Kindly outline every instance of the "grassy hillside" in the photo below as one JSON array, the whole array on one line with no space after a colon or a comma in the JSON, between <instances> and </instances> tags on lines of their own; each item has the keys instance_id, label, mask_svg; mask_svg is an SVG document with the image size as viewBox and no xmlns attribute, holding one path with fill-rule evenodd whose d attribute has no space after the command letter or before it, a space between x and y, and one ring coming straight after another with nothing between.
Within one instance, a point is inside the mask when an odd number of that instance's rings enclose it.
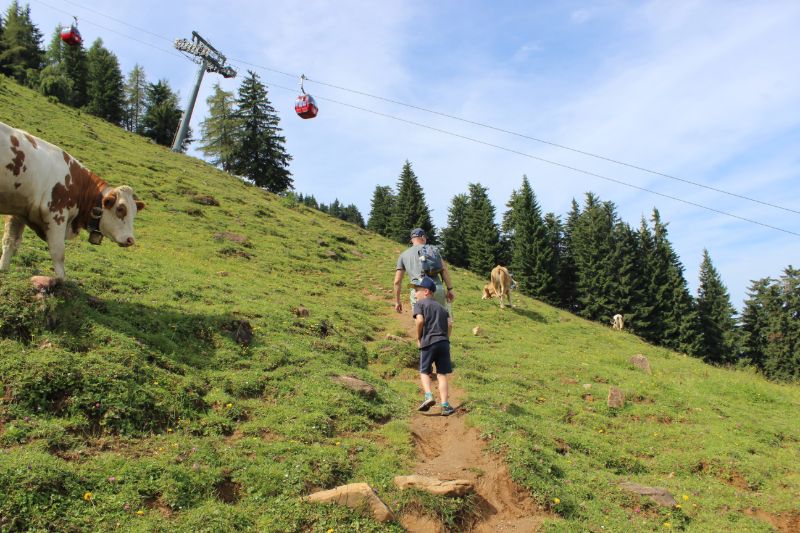
<instances>
[{"instance_id":1,"label":"grassy hillside","mask_svg":"<svg viewBox=\"0 0 800 533\"><path fill-rule=\"evenodd\" d=\"M71 280L42 302L34 297L27 278L53 270L45 245L28 230L11 271L0 278L0 530L343 531L401 531L399 524L382 525L349 510L301 503L300 495L358 480L369 482L398 513L411 506L446 516L471 502L401 495L392 487L392 476L407 473L415 458L407 420L417 400L414 347L382 338L399 333L390 308L393 265L402 246L250 186L197 160L171 152L72 109L54 104L0 77L0 119L63 147L113 185L130 184L147 206L136 219L137 246L124 250L107 242L94 248L82 238L68 244L66 267ZM515 480L559 516L544 527L552 531L768 531L800 524L800 388L770 383L751 373L718 369L519 296L517 309L499 310L495 301L480 301L481 279L456 269L456 326L453 349L458 385L467 392L468 422L478 428L490 449L506 457ZM681 506L666 509L619 489L622 480L668 488ZM338 373L360 377L377 387L376 397L369 401L329 380ZM604 401L611 385L624 390L628 402L623 409L609 409ZM627 361L635 353L645 353L654 369L651 376L634 369ZM234 338L245 322L253 326L253 343L244 348ZM310 311L306 318L292 312L300 304ZM469 332L477 324L486 332L480 337Z\"/></svg>"}]
</instances>

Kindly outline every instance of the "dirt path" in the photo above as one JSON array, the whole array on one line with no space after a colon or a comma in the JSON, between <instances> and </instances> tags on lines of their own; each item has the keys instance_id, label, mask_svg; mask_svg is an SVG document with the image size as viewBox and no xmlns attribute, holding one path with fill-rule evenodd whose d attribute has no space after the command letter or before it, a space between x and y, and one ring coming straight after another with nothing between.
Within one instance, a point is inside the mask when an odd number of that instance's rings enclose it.
<instances>
[{"instance_id":1,"label":"dirt path","mask_svg":"<svg viewBox=\"0 0 800 533\"><path fill-rule=\"evenodd\" d=\"M467 427L464 420L465 412L459 409L449 417L439 416L438 405L428 413L415 412L411 420L411 429L417 453L417 462L412 473L439 478L443 480L466 479L474 482L478 498L480 518L472 530L479 533L500 532L532 532L538 530L543 520L549 517L510 477L507 467L501 458L488 453L476 429ZM430 533L442 530L441 525L426 517L405 515L400 522L411 533ZM462 405L465 394L458 386L457 372L450 386L450 404L457 408ZM398 323L406 332L409 339L414 339L413 323L408 311L401 314L393 314ZM438 391L434 390L435 398L439 398Z\"/></svg>"}]
</instances>

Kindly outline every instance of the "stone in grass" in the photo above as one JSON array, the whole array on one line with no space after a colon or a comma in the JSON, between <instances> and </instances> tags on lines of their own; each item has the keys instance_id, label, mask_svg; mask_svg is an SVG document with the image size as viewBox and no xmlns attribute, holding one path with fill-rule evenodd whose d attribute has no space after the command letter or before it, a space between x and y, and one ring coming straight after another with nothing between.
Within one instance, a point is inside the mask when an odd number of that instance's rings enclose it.
<instances>
[{"instance_id":1,"label":"stone in grass","mask_svg":"<svg viewBox=\"0 0 800 533\"><path fill-rule=\"evenodd\" d=\"M623 408L625 403L625 399L623 391L615 387L611 387L609 390L608 397L607 401L608 407L615 408Z\"/></svg>"},{"instance_id":2,"label":"stone in grass","mask_svg":"<svg viewBox=\"0 0 800 533\"><path fill-rule=\"evenodd\" d=\"M483 329L479 326L477 326L472 329L473 336L481 336L483 333Z\"/></svg>"},{"instance_id":3,"label":"stone in grass","mask_svg":"<svg viewBox=\"0 0 800 533\"><path fill-rule=\"evenodd\" d=\"M625 490L649 497L660 505L667 507L674 507L677 503L677 502L671 493L666 489L658 487L651 487L629 482L620 482L620 487Z\"/></svg>"},{"instance_id":4,"label":"stone in grass","mask_svg":"<svg viewBox=\"0 0 800 533\"><path fill-rule=\"evenodd\" d=\"M374 489L368 483L355 483L337 487L333 489L318 492L302 498L305 501L319 503L334 503L355 509L364 508L369 511L373 518L380 522L385 522L394 519L393 513L389 508L379 497Z\"/></svg>"},{"instance_id":5,"label":"stone in grass","mask_svg":"<svg viewBox=\"0 0 800 533\"><path fill-rule=\"evenodd\" d=\"M374 398L376 394L376 390L372 385L367 382L355 377L342 375L330 377L332 381L358 393L366 398Z\"/></svg>"},{"instance_id":6,"label":"stone in grass","mask_svg":"<svg viewBox=\"0 0 800 533\"><path fill-rule=\"evenodd\" d=\"M474 483L468 480L463 479L449 480L444 481L437 478L417 475L409 475L407 476L395 476L394 481L395 485L401 490L412 488L428 492L432 494L442 496L459 497L470 493L474 491Z\"/></svg>"},{"instance_id":7,"label":"stone in grass","mask_svg":"<svg viewBox=\"0 0 800 533\"><path fill-rule=\"evenodd\" d=\"M648 374L653 374L650 366L649 361L643 354L636 354L629 359L629 362L634 366L640 369Z\"/></svg>"}]
</instances>

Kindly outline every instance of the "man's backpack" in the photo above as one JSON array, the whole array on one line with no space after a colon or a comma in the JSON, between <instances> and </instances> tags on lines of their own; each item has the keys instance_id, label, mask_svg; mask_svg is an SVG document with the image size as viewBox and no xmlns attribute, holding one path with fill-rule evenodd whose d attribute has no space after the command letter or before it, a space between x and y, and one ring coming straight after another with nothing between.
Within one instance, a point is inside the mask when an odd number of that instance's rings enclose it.
<instances>
[{"instance_id":1,"label":"man's backpack","mask_svg":"<svg viewBox=\"0 0 800 533\"><path fill-rule=\"evenodd\" d=\"M427 275L432 276L439 274L443 269L443 260L437 248L433 245L425 244L417 251L421 266L421 270Z\"/></svg>"}]
</instances>

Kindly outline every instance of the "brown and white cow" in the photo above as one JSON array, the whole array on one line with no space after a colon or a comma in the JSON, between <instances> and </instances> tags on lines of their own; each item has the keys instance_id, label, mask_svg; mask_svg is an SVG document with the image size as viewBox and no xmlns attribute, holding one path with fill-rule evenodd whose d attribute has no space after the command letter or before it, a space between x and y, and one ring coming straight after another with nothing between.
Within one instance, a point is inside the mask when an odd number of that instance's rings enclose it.
<instances>
[{"instance_id":1,"label":"brown and white cow","mask_svg":"<svg viewBox=\"0 0 800 533\"><path fill-rule=\"evenodd\" d=\"M26 225L33 229L39 237L46 241L53 261L56 279L65 279L64 258L65 240L76 237L83 227L89 231L91 244L100 244L104 235L125 248L134 244L133 223L136 213L145 208L128 186L112 187L63 150L26 132L0 123L0 214L6 214L0 261L0 271L7 270L20 242Z\"/></svg>"},{"instance_id":2,"label":"brown and white cow","mask_svg":"<svg viewBox=\"0 0 800 533\"><path fill-rule=\"evenodd\" d=\"M512 282L510 274L506 267L497 265L491 272L490 279L491 281L484 286L482 299L489 299L496 296L499 297L500 307L505 308L503 297L507 296L509 305L513 307L511 296L511 292Z\"/></svg>"}]
</instances>

